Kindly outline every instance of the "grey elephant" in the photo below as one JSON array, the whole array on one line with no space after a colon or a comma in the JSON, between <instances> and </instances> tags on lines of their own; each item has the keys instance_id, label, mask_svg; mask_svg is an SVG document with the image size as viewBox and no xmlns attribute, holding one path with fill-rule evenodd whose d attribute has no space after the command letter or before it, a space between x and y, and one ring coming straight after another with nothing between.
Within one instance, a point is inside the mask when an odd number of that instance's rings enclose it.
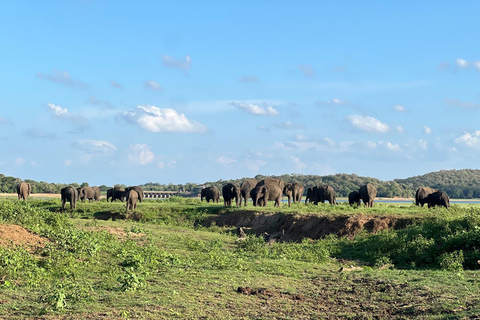
<instances>
[{"instance_id":1,"label":"grey elephant","mask_svg":"<svg viewBox=\"0 0 480 320\"><path fill-rule=\"evenodd\" d=\"M128 195L131 190L135 190L137 192L138 196L138 201L141 202L143 201L144 196L144 192L142 188L138 186L131 186L126 188L125 189L125 193L127 201L128 199Z\"/></svg>"},{"instance_id":2,"label":"grey elephant","mask_svg":"<svg viewBox=\"0 0 480 320\"><path fill-rule=\"evenodd\" d=\"M257 192L255 188L250 191L250 198L251 196L252 200L257 198L256 197ZM258 206L265 206L265 199L264 197L260 197L258 201ZM255 202L253 200L253 206L257 206Z\"/></svg>"},{"instance_id":3,"label":"grey elephant","mask_svg":"<svg viewBox=\"0 0 480 320\"><path fill-rule=\"evenodd\" d=\"M107 203L110 198L111 198L111 202L118 200L119 200L122 202L124 201L125 197L125 189L120 187L113 187L115 188L108 189L107 192Z\"/></svg>"},{"instance_id":4,"label":"grey elephant","mask_svg":"<svg viewBox=\"0 0 480 320\"><path fill-rule=\"evenodd\" d=\"M138 198L139 200L139 195L137 191L133 189L131 189L126 195L126 212L128 212L128 210L135 210L136 208Z\"/></svg>"},{"instance_id":5,"label":"grey elephant","mask_svg":"<svg viewBox=\"0 0 480 320\"><path fill-rule=\"evenodd\" d=\"M205 187L207 188L203 188L201 192L201 202L205 198L207 202L208 203L209 203L211 199L212 201L217 203L219 202L220 194L219 190L215 187Z\"/></svg>"},{"instance_id":6,"label":"grey elephant","mask_svg":"<svg viewBox=\"0 0 480 320\"><path fill-rule=\"evenodd\" d=\"M228 183L222 187L222 193L224 200L224 205L227 206L231 206L232 204L232 200L235 199L236 206L239 206L239 200L241 196L240 188L234 185L235 184Z\"/></svg>"},{"instance_id":7,"label":"grey elephant","mask_svg":"<svg viewBox=\"0 0 480 320\"><path fill-rule=\"evenodd\" d=\"M275 205L277 205L277 199L278 201L278 207L280 204L285 186L285 182L279 179L273 178L265 178L257 183L256 188L255 186L256 191L255 198L251 200L254 200L255 205L259 205L259 199L264 197L264 206L270 200L274 200L276 201ZM291 196L287 195L289 203L291 202ZM277 195L277 188L279 188L281 194ZM268 189L263 188L264 186Z\"/></svg>"},{"instance_id":8,"label":"grey elephant","mask_svg":"<svg viewBox=\"0 0 480 320\"><path fill-rule=\"evenodd\" d=\"M83 202L86 200L87 200L90 202L94 200L95 200L95 189L89 186L84 186L86 187L81 187L78 191L78 195L80 200Z\"/></svg>"},{"instance_id":9,"label":"grey elephant","mask_svg":"<svg viewBox=\"0 0 480 320\"><path fill-rule=\"evenodd\" d=\"M327 200L331 206L336 204L336 193L333 187L328 185L322 185L324 186L319 186L313 189L313 201L316 206L319 202L323 203Z\"/></svg>"},{"instance_id":10,"label":"grey elephant","mask_svg":"<svg viewBox=\"0 0 480 320\"><path fill-rule=\"evenodd\" d=\"M70 186L66 187L61 189L61 193L62 211L63 209L64 211L66 202L70 202L70 208L72 209L76 209L76 204L79 198L78 190Z\"/></svg>"},{"instance_id":11,"label":"grey elephant","mask_svg":"<svg viewBox=\"0 0 480 320\"><path fill-rule=\"evenodd\" d=\"M350 206L352 206L356 204L358 206L360 206L361 202L361 197L359 192L357 191L353 191L349 193L348 198L348 199Z\"/></svg>"},{"instance_id":12,"label":"grey elephant","mask_svg":"<svg viewBox=\"0 0 480 320\"><path fill-rule=\"evenodd\" d=\"M31 187L29 183L25 182L20 182L16 187L16 191L18 196L18 200L27 200L28 197L31 191Z\"/></svg>"},{"instance_id":13,"label":"grey elephant","mask_svg":"<svg viewBox=\"0 0 480 320\"><path fill-rule=\"evenodd\" d=\"M268 201L275 201L274 206L280 207L283 194L283 189L278 186L279 185L273 184L265 184L261 185L257 185L255 188L255 204L258 206L262 204L265 207Z\"/></svg>"},{"instance_id":14,"label":"grey elephant","mask_svg":"<svg viewBox=\"0 0 480 320\"><path fill-rule=\"evenodd\" d=\"M373 207L374 201L375 198L377 193L377 189L371 184L369 183L360 187L359 192L361 198L363 202L366 207Z\"/></svg>"},{"instance_id":15,"label":"grey elephant","mask_svg":"<svg viewBox=\"0 0 480 320\"><path fill-rule=\"evenodd\" d=\"M298 183L286 183L284 188L283 190L283 194L287 196L289 198L293 199L293 203L300 202L301 202L302 196L303 198L304 187ZM289 201L289 207L290 205L290 200Z\"/></svg>"},{"instance_id":16,"label":"grey elephant","mask_svg":"<svg viewBox=\"0 0 480 320\"><path fill-rule=\"evenodd\" d=\"M99 201L100 199L100 188L96 186L95 186L93 187L92 187L94 191L94 199L95 201Z\"/></svg>"},{"instance_id":17,"label":"grey elephant","mask_svg":"<svg viewBox=\"0 0 480 320\"><path fill-rule=\"evenodd\" d=\"M305 197L305 202L306 206L310 201L310 203L314 201L313 199L314 193L317 187L315 186L316 187L311 187L307 188L306 199Z\"/></svg>"},{"instance_id":18,"label":"grey elephant","mask_svg":"<svg viewBox=\"0 0 480 320\"><path fill-rule=\"evenodd\" d=\"M415 203L418 207L419 205L423 207L426 202L427 204L427 200L428 196L429 195L440 190L436 189L435 189L428 187L422 187L418 189L417 190L415 196Z\"/></svg>"},{"instance_id":19,"label":"grey elephant","mask_svg":"<svg viewBox=\"0 0 480 320\"><path fill-rule=\"evenodd\" d=\"M251 192L255 187L259 181L260 180L248 179L249 180L245 180L240 186L241 197L240 200L240 207L242 203L242 198L244 202L244 206L247 206L248 199L251 198ZM253 197L252 200L253 202Z\"/></svg>"},{"instance_id":20,"label":"grey elephant","mask_svg":"<svg viewBox=\"0 0 480 320\"><path fill-rule=\"evenodd\" d=\"M440 191L436 191L428 195L426 203L428 203L428 208L429 208L437 206L442 206L446 208L448 208L450 204L448 195L444 192Z\"/></svg>"}]
</instances>

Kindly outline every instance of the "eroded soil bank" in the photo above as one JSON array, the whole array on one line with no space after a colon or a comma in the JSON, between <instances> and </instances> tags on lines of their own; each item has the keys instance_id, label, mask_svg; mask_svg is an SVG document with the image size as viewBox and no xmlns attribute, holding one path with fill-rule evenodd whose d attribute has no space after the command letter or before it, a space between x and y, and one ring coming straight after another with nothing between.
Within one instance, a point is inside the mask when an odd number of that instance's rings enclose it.
<instances>
[{"instance_id":1,"label":"eroded soil bank","mask_svg":"<svg viewBox=\"0 0 480 320\"><path fill-rule=\"evenodd\" d=\"M253 211L235 211L220 214L209 218L202 223L203 226L208 227L213 223L219 226L227 226L250 229L250 232L259 235L268 232L270 240L272 237L278 241L300 241L304 238L319 239L331 234L339 236L353 237L358 233L364 230L371 233L376 233L379 231L387 229L401 229L413 223L414 218L402 217L389 215L381 216L366 215L360 214L344 216L303 216L280 213L260 213Z\"/></svg>"}]
</instances>

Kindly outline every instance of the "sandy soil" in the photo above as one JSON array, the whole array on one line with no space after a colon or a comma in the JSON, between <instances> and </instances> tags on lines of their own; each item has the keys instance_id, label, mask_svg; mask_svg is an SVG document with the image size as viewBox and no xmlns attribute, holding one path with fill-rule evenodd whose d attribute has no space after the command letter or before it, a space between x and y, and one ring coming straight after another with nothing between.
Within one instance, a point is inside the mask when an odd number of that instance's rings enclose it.
<instances>
[{"instance_id":1,"label":"sandy soil","mask_svg":"<svg viewBox=\"0 0 480 320\"><path fill-rule=\"evenodd\" d=\"M25 247L30 251L34 251L38 247L44 247L48 240L33 233L22 227L17 225L7 224L0 224L0 246L7 247L14 245L21 245Z\"/></svg>"}]
</instances>

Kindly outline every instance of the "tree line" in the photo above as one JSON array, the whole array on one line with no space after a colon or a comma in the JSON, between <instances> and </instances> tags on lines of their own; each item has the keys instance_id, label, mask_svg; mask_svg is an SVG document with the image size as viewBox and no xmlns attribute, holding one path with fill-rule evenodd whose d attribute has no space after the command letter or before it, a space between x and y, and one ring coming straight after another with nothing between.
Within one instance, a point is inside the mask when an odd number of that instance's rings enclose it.
<instances>
[{"instance_id":1,"label":"tree line","mask_svg":"<svg viewBox=\"0 0 480 320\"><path fill-rule=\"evenodd\" d=\"M359 176L355 174L340 174L321 176L316 175L286 174L274 177L292 183L296 182L305 186L305 190L309 187L324 185L329 185L334 188L338 197L346 197L351 192L357 190L362 185L369 183L373 184L377 189L377 197L414 197L414 193L418 188L427 186L444 191L452 198L465 199L480 198L480 170L468 169L460 170L443 170L405 179L397 179L389 181L383 181L375 178ZM187 192L200 193L202 186L214 186L221 190L222 186L228 183L239 185L247 179L254 179L261 180L267 176L261 175L254 176L256 177L228 180L221 180L203 183L165 184L151 182L139 186L146 190ZM89 186L87 182L66 184L29 180L24 180L31 184L31 193L59 193L62 188L68 185L75 187ZM17 184L22 180L0 174L0 193L13 193ZM101 185L100 190L104 192L113 186ZM114 186L126 187L122 183Z\"/></svg>"}]
</instances>

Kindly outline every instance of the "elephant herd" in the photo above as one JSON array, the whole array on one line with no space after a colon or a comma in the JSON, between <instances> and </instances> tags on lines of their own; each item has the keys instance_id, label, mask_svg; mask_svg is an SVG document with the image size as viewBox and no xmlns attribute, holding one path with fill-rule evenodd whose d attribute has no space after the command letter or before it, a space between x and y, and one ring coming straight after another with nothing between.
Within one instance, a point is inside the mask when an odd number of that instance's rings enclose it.
<instances>
[{"instance_id":1,"label":"elephant herd","mask_svg":"<svg viewBox=\"0 0 480 320\"><path fill-rule=\"evenodd\" d=\"M231 206L234 199L236 206L241 206L243 201L245 207L251 197L254 206L266 206L267 201L275 201L274 206L280 206L281 200L284 195L288 197L288 205L290 208L291 202L301 202L304 192L304 187L297 183L287 183L279 179L273 178L266 178L260 181L251 179L245 181L239 186L229 183L222 187L222 193L225 206ZM439 206L449 207L449 198L446 193L432 188L424 187L418 189L415 196L415 204L423 206L426 202L429 208ZM324 203L327 201L332 205L337 204L335 191L333 187L328 185L309 187L306 192L305 204L311 203L318 205L319 202ZM372 207L377 194L377 190L374 185L368 183L361 186L358 191L353 191L348 196L348 201L351 206L360 206L362 200L366 207ZM204 187L201 192L201 201L205 200L208 202L212 201L218 203L220 199L220 191L215 187Z\"/></svg>"},{"instance_id":2,"label":"elephant herd","mask_svg":"<svg viewBox=\"0 0 480 320\"><path fill-rule=\"evenodd\" d=\"M88 186L76 188L71 186L68 186L61 189L61 195L62 209L65 209L66 202L70 202L70 209L76 209L76 204L78 200L83 202L87 200L90 202L100 200L100 187L92 187ZM115 187L107 190L107 202L111 197L111 202L118 200L123 202L126 201L126 210L134 210L138 201L142 202L144 195L142 188L137 186L127 187L128 188ZM19 200L26 200L30 194L31 188L30 184L26 182L21 182L17 185L16 189Z\"/></svg>"},{"instance_id":3,"label":"elephant herd","mask_svg":"<svg viewBox=\"0 0 480 320\"><path fill-rule=\"evenodd\" d=\"M266 178L260 181L251 179L245 181L239 186L229 183L222 187L222 193L225 206L231 206L234 199L236 206L241 206L243 201L245 207L251 197L254 206L266 206L268 201L274 201L274 206L280 206L283 195L287 196L288 200L288 206L290 207L292 203L301 202L304 192L304 187L298 183L287 183L279 179L273 178ZM305 204L311 203L318 205L319 202L324 203L327 201L332 205L337 204L335 191L333 187L328 185L307 188ZM352 192L349 196L350 206L356 203L359 205L362 199L367 207L372 207L377 192L375 186L368 184L363 186L357 191ZM218 203L220 198L220 191L215 187L204 187L201 192L201 202L205 199L208 203L211 200Z\"/></svg>"}]
</instances>

